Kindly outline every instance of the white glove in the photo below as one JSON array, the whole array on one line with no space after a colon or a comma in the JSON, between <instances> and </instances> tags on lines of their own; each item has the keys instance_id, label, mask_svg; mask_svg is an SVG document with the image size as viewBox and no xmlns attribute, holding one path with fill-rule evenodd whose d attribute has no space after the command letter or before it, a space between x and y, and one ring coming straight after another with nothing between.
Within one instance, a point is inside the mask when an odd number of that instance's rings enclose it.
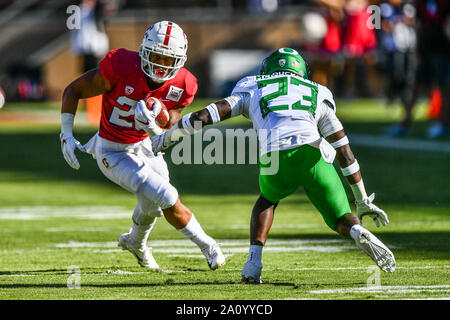
<instances>
[{"instance_id":1,"label":"white glove","mask_svg":"<svg viewBox=\"0 0 450 320\"><path fill-rule=\"evenodd\" d=\"M61 148L64 158L69 165L74 169L78 170L80 167L80 165L75 155L75 148L76 148L81 151L87 153L86 149L82 146L80 142L74 138L71 134L68 134L60 133L61 147Z\"/></svg>"},{"instance_id":2,"label":"white glove","mask_svg":"<svg viewBox=\"0 0 450 320\"><path fill-rule=\"evenodd\" d=\"M151 111L147 109L146 104L144 100L140 100L137 104L135 110L135 117L134 115L135 122L135 126L136 130L143 130L151 137L158 134L161 134L164 130L156 124L156 118L161 110L161 104L156 100Z\"/></svg>"},{"instance_id":3,"label":"white glove","mask_svg":"<svg viewBox=\"0 0 450 320\"><path fill-rule=\"evenodd\" d=\"M360 220L366 215L370 216L374 221L377 227L380 227L380 221L383 226L386 226L389 222L388 218L385 212L372 203L375 197L375 193L372 193L369 197L361 201L355 201L357 211L357 215Z\"/></svg>"},{"instance_id":4,"label":"white glove","mask_svg":"<svg viewBox=\"0 0 450 320\"><path fill-rule=\"evenodd\" d=\"M172 145L177 141L171 141L170 136L171 131L166 131L162 133L155 135L151 137L152 149L153 153L155 154L168 148Z\"/></svg>"}]
</instances>

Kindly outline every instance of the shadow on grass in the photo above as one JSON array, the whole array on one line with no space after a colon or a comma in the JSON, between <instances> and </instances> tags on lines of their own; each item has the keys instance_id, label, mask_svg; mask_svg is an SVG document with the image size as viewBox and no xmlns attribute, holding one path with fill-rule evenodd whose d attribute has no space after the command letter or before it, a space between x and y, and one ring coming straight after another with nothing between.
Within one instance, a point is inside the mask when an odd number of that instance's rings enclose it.
<instances>
[{"instance_id":1,"label":"shadow on grass","mask_svg":"<svg viewBox=\"0 0 450 320\"><path fill-rule=\"evenodd\" d=\"M126 283L120 284L121 283L108 284L85 284L81 283L80 288L135 288L158 287L163 287L170 286L168 287L183 286L215 286L244 285L243 283L236 281L223 281L201 282L166 282L160 283ZM0 289L16 289L43 288L41 289L52 288L58 289L69 287L64 283L46 283L36 284L17 283L13 284L0 284ZM294 283L278 282L264 282L263 285L271 285L276 286L291 287L297 290L298 285Z\"/></svg>"},{"instance_id":2,"label":"shadow on grass","mask_svg":"<svg viewBox=\"0 0 450 320\"><path fill-rule=\"evenodd\" d=\"M394 255L409 256L410 260L431 259L446 260L450 261L450 232L441 231L419 232L377 232L378 230L371 229L372 233L385 244L393 247ZM270 239L297 240L348 240L349 244L353 244L353 240L345 238L339 235L306 233L296 234L287 234L274 229L270 234L266 246L270 246Z\"/></svg>"}]
</instances>

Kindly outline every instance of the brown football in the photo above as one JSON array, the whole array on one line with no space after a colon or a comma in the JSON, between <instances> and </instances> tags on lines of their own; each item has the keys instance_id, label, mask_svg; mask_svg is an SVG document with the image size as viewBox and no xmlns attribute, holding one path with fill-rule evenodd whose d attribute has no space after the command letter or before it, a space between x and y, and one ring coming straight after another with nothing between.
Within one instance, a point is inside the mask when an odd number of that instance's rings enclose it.
<instances>
[{"instance_id":1,"label":"brown football","mask_svg":"<svg viewBox=\"0 0 450 320\"><path fill-rule=\"evenodd\" d=\"M161 110L155 119L158 126L162 128L164 128L168 125L170 117L169 113L166 107L163 102L158 99L154 97L153 98L149 92L145 97L144 100L148 109L152 111L155 102L158 101L161 105Z\"/></svg>"}]
</instances>

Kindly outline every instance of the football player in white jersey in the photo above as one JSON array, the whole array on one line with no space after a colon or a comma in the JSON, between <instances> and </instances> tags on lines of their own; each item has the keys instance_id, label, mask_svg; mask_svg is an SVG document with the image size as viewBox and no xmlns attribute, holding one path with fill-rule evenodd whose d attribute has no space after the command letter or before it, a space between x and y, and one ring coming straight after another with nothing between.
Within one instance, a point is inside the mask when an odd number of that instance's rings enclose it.
<instances>
[{"instance_id":1,"label":"football player in white jersey","mask_svg":"<svg viewBox=\"0 0 450 320\"><path fill-rule=\"evenodd\" d=\"M384 211L373 204L374 194L367 196L358 163L351 150L342 125L335 114L336 108L332 93L325 87L307 79L307 64L295 49L281 48L274 52L263 61L261 75L246 77L239 81L229 97L211 104L199 111L185 116L176 125L166 132L152 137L152 144L155 151L163 150L177 141L183 136L194 133L198 127L196 122L206 125L216 123L238 115L243 115L252 121L258 133L260 145L260 196L253 207L250 229L251 243L247 262L243 266L242 281L248 283L261 283L262 253L273 219L274 211L280 201L291 194L300 186L304 188L309 199L321 214L327 225L333 230L346 237L353 238L357 246L370 256L384 272L393 272L396 266L395 259L391 251L369 231L361 225L362 216L367 215L374 219L377 226L389 224L388 218ZM346 194L341 181L332 164L336 154L343 174L351 187L356 200L357 215L352 214ZM271 172L270 165L275 159L279 163L276 172Z\"/></svg>"}]
</instances>

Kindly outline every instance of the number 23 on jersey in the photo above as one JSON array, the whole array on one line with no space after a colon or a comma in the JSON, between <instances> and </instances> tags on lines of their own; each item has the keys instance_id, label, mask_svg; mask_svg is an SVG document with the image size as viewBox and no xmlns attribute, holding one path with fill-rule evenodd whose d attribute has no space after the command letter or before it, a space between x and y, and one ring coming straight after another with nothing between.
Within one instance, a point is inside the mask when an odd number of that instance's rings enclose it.
<instances>
[{"instance_id":1,"label":"number 23 on jersey","mask_svg":"<svg viewBox=\"0 0 450 320\"><path fill-rule=\"evenodd\" d=\"M291 76L284 77L280 77L258 80L257 83L258 87L261 91L261 98L259 102L262 116L264 119L270 111L289 110L304 110L310 112L314 117L317 106L317 97L318 89L316 85ZM274 85L277 86L277 90L273 90Z\"/></svg>"}]
</instances>

